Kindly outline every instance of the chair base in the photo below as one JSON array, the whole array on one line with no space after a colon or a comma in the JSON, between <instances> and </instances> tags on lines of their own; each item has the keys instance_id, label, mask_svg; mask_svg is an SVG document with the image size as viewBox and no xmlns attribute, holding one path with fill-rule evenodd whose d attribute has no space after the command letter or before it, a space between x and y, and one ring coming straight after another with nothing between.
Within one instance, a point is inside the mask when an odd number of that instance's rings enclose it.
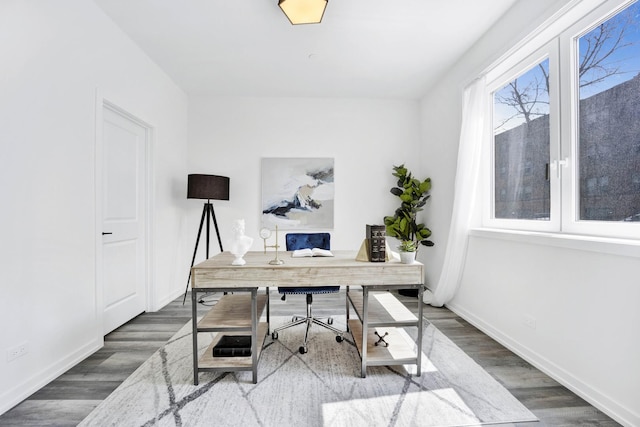
<instances>
[{"instance_id":1,"label":"chair base","mask_svg":"<svg viewBox=\"0 0 640 427\"><path fill-rule=\"evenodd\" d=\"M312 295L307 293L307 316L293 316L292 321L284 325L274 329L272 333L272 339L278 339L278 332L285 329L302 324L306 324L306 329L303 344L299 349L300 354L305 354L308 350L307 345L310 328L312 324L316 324L327 329L328 329L337 334L336 341L340 343L344 340L343 336L344 332L332 326L333 320L330 316L326 323L317 318L312 316Z\"/></svg>"}]
</instances>

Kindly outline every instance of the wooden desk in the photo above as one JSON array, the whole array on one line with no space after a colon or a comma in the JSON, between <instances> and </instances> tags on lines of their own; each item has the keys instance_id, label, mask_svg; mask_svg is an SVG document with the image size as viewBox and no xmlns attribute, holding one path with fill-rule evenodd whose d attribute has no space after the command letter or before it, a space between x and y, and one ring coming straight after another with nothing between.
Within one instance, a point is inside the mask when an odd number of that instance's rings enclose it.
<instances>
[{"instance_id":1,"label":"wooden desk","mask_svg":"<svg viewBox=\"0 0 640 427\"><path fill-rule=\"evenodd\" d=\"M269 261L275 257L274 252L249 252L244 257L247 263L243 266L231 266L234 256L226 251L192 267L192 296L194 383L198 384L198 371L203 370L253 370L253 382L257 383L257 364L264 337L257 333L263 330L258 321L265 303L257 294L258 287L282 287L342 285L347 287L347 325L354 325L353 320L349 321L349 302L353 306L361 324L358 334L349 326L357 345L362 361L362 377L366 376L367 355L373 348L368 336L370 320L369 303L369 291L403 288L418 288L420 302L422 298L423 268L422 263L403 264L398 261L376 263L356 261L356 251L332 251L335 257L292 258L290 252L281 252L280 257L285 263L281 265L270 265ZM197 331L221 331L225 330L250 331L252 338L252 356L248 358L235 358L234 363L224 362L231 366L214 366L207 361L203 368L198 365ZM228 321L215 328L211 326L212 320L208 320L207 326L199 326L197 320L197 292L216 291L248 292L252 297L241 303L248 309L250 307L251 319L244 322L235 318L231 311L227 312L235 326L230 326ZM417 354L413 357L372 360L369 364L395 364L416 363L418 376L421 370L420 358L422 338L422 304L419 304L419 316L414 320L396 319L394 314L387 310L382 319L376 318L371 324L377 326L418 326ZM362 286L362 298L351 298L348 286ZM267 296L266 300L267 316L266 334L268 334L269 310ZM219 312L214 318L218 321L223 320L224 314Z\"/></svg>"}]
</instances>

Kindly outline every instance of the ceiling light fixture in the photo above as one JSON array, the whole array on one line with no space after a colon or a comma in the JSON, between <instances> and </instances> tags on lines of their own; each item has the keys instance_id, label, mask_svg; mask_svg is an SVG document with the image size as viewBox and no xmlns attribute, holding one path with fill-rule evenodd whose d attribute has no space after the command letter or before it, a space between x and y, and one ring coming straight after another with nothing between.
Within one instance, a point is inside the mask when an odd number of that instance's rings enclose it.
<instances>
[{"instance_id":1,"label":"ceiling light fixture","mask_svg":"<svg viewBox=\"0 0 640 427\"><path fill-rule=\"evenodd\" d=\"M328 0L279 0L278 4L291 23L292 25L305 24L315 24L321 22Z\"/></svg>"}]
</instances>

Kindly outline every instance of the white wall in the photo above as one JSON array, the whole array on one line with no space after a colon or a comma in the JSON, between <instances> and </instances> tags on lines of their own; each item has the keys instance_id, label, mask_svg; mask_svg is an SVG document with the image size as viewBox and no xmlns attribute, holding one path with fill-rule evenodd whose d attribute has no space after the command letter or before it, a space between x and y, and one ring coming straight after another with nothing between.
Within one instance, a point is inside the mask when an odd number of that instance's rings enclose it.
<instances>
[{"instance_id":1,"label":"white wall","mask_svg":"<svg viewBox=\"0 0 640 427\"><path fill-rule=\"evenodd\" d=\"M333 157L335 161L335 218L332 233L332 248L357 250L365 236L365 224L381 224L384 216L394 214L398 199L388 191L396 183L391 174L393 165L404 163L409 167L418 167L419 147L419 105L417 101L329 99L220 98L204 97L191 97L189 104L189 173L219 174L230 177L230 201L213 201L223 242L231 237L230 228L234 218L245 218L247 235L254 237L253 250L262 250L262 241L258 236L261 214L261 157ZM190 245L194 244L202 206L202 201L189 200ZM214 239L211 245L212 254L220 251Z\"/></svg>"},{"instance_id":2,"label":"white wall","mask_svg":"<svg viewBox=\"0 0 640 427\"><path fill-rule=\"evenodd\" d=\"M591 243L542 237L506 235L478 231L471 236L466 267L458 295L447 306L625 425L640 425L640 341L638 337L640 289L637 285L640 260L638 246L610 243ZM544 0L536 2L518 2L441 80L422 101L424 153L422 167L434 180L432 203L428 213L435 236L446 236L451 214L459 132L462 89L487 66L569 1ZM446 247L442 239L436 239L433 257L426 260L428 281L434 287L439 277ZM536 320L536 329L524 325L525 318Z\"/></svg>"},{"instance_id":3,"label":"white wall","mask_svg":"<svg viewBox=\"0 0 640 427\"><path fill-rule=\"evenodd\" d=\"M122 33L92 2L81 0L48 1L44 0L14 1L0 1L0 194L2 198L0 213L0 389L0 414L100 347L102 343L95 272L96 239L100 238L95 226L95 129L97 93L153 126L153 252L153 310L182 292L183 280L176 281L176 266L184 267L181 221L184 207L182 195L177 192L186 182L187 104L186 95ZM27 342L28 354L11 362L6 361L7 348Z\"/></svg>"}]
</instances>

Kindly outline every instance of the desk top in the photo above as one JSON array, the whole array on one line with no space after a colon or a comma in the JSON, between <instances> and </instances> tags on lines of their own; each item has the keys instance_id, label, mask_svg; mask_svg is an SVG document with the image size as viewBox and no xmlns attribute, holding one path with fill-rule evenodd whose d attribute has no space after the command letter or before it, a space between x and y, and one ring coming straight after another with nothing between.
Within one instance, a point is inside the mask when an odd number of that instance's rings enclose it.
<instances>
[{"instance_id":1,"label":"desk top","mask_svg":"<svg viewBox=\"0 0 640 427\"><path fill-rule=\"evenodd\" d=\"M335 257L314 257L292 258L291 252L279 251L279 258L285 262L281 265L270 265L269 261L273 260L276 253L272 251L266 253L254 251L249 252L243 257L247 263L242 266L231 266L234 256L228 252L222 252L192 267L192 288L222 288L268 286L282 286L287 287L341 285L413 285L422 284L424 280L423 263L403 264L399 261L377 262L369 262L355 261L357 251L332 251Z\"/></svg>"}]
</instances>

